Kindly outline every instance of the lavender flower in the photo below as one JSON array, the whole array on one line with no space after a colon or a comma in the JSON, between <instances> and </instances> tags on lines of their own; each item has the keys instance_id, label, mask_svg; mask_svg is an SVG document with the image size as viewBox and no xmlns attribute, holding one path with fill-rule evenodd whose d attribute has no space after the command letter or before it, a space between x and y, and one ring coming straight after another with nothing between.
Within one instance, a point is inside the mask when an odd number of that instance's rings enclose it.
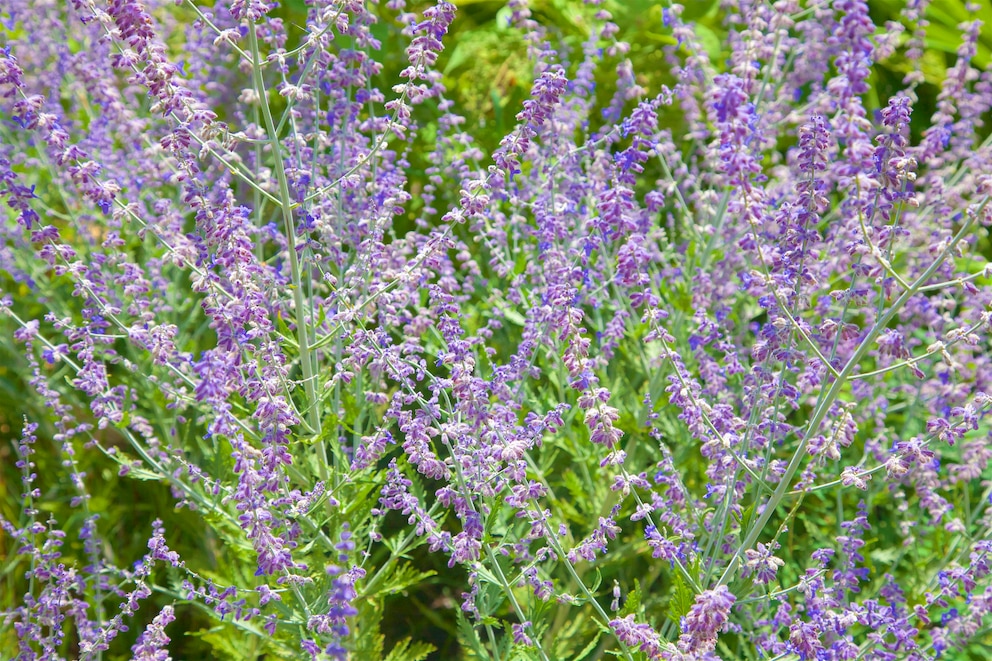
<instances>
[{"instance_id":1,"label":"lavender flower","mask_svg":"<svg viewBox=\"0 0 992 661\"><path fill-rule=\"evenodd\" d=\"M175 619L174 608L166 605L162 610L146 628L139 637L138 641L132 648L133 658L142 661L168 661L172 658L164 648L169 644L170 639L165 632L165 627Z\"/></svg>"},{"instance_id":2,"label":"lavender flower","mask_svg":"<svg viewBox=\"0 0 992 661\"><path fill-rule=\"evenodd\" d=\"M717 588L704 591L697 596L694 604L683 620L678 645L683 652L696 655L712 651L716 646L717 635L727 624L731 610L736 598L725 585Z\"/></svg>"}]
</instances>

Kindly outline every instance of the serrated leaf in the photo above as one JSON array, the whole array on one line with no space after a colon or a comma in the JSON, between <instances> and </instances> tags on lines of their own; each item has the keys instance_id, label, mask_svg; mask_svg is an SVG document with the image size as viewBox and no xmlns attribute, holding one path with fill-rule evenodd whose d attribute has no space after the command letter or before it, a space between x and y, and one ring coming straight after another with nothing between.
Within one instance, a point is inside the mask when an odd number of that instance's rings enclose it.
<instances>
[{"instance_id":1,"label":"serrated leaf","mask_svg":"<svg viewBox=\"0 0 992 661\"><path fill-rule=\"evenodd\" d=\"M579 512L584 509L588 508L589 504L587 498L585 498L586 491L581 480L573 470L568 469L562 477L562 481L563 485L571 497L571 499L562 500L559 505L566 516L571 519L581 518Z\"/></svg>"},{"instance_id":2,"label":"serrated leaf","mask_svg":"<svg viewBox=\"0 0 992 661\"><path fill-rule=\"evenodd\" d=\"M252 635L245 635L244 627L238 626L239 631L230 625L219 625L206 630L186 632L187 636L199 638L209 645L213 652L211 659L229 659L236 661L248 658L258 658L263 655L267 658L289 658L293 653L282 642L273 639L263 632Z\"/></svg>"},{"instance_id":3,"label":"serrated leaf","mask_svg":"<svg viewBox=\"0 0 992 661\"><path fill-rule=\"evenodd\" d=\"M420 571L413 567L410 563L404 562L399 562L393 571L386 576L379 585L378 589L365 595L365 596L370 597L377 595L394 594L423 581L436 575L435 571Z\"/></svg>"},{"instance_id":4,"label":"serrated leaf","mask_svg":"<svg viewBox=\"0 0 992 661\"><path fill-rule=\"evenodd\" d=\"M684 616L688 613L695 601L695 596L693 591L680 574L675 573L673 579L673 593L669 605L667 616L676 623L679 623Z\"/></svg>"},{"instance_id":5,"label":"serrated leaf","mask_svg":"<svg viewBox=\"0 0 992 661\"><path fill-rule=\"evenodd\" d=\"M490 513L486 518L483 543L490 543L493 541L494 529L498 527L505 533L505 526L503 526L499 516L505 505L505 499L499 497L492 504Z\"/></svg>"},{"instance_id":6,"label":"serrated leaf","mask_svg":"<svg viewBox=\"0 0 992 661\"><path fill-rule=\"evenodd\" d=\"M127 478L142 481L157 481L161 479L161 477L158 473L139 468L132 468L127 474Z\"/></svg>"},{"instance_id":7,"label":"serrated leaf","mask_svg":"<svg viewBox=\"0 0 992 661\"><path fill-rule=\"evenodd\" d=\"M599 644L599 642L603 635L603 631L598 631L584 648L573 657L576 659L581 659L592 652Z\"/></svg>"},{"instance_id":8,"label":"serrated leaf","mask_svg":"<svg viewBox=\"0 0 992 661\"><path fill-rule=\"evenodd\" d=\"M383 658L385 636L381 632L380 624L382 617L382 600L364 599L360 601L358 618L353 627L355 633L351 638L354 645L354 657L360 659L378 659Z\"/></svg>"},{"instance_id":9,"label":"serrated leaf","mask_svg":"<svg viewBox=\"0 0 992 661\"><path fill-rule=\"evenodd\" d=\"M641 586L639 580L634 578L634 588L628 593L620 610L619 615L621 617L628 615L637 613L641 607L642 599L642 595Z\"/></svg>"},{"instance_id":10,"label":"serrated leaf","mask_svg":"<svg viewBox=\"0 0 992 661\"><path fill-rule=\"evenodd\" d=\"M890 565L896 561L902 554L902 549L896 548L881 548L870 551L869 556L874 563L875 562L879 564Z\"/></svg>"},{"instance_id":11,"label":"serrated leaf","mask_svg":"<svg viewBox=\"0 0 992 661\"><path fill-rule=\"evenodd\" d=\"M461 610L457 608L456 612L457 634L458 642L464 647L472 651L480 658L490 658L489 654L483 647L475 629Z\"/></svg>"},{"instance_id":12,"label":"serrated leaf","mask_svg":"<svg viewBox=\"0 0 992 661\"><path fill-rule=\"evenodd\" d=\"M411 643L411 639L405 638L396 643L384 661L421 661L437 649L432 645L422 642Z\"/></svg>"}]
</instances>

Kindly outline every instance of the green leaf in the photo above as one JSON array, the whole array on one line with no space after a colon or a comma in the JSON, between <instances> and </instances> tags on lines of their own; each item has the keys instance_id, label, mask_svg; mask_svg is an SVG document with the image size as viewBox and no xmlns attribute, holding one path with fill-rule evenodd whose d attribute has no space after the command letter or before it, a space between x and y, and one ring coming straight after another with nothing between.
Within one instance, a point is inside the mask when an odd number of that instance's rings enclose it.
<instances>
[{"instance_id":1,"label":"green leaf","mask_svg":"<svg viewBox=\"0 0 992 661\"><path fill-rule=\"evenodd\" d=\"M383 657L384 642L385 638L381 631L380 625L382 617L382 600L363 599L359 603L359 611L358 618L354 625L354 630L359 633L352 637L354 657L361 659L378 659ZM404 641L399 641L394 648L395 649Z\"/></svg>"},{"instance_id":2,"label":"green leaf","mask_svg":"<svg viewBox=\"0 0 992 661\"><path fill-rule=\"evenodd\" d=\"M599 644L599 642L603 635L603 631L598 631L584 648L573 657L576 659L582 659L593 652Z\"/></svg>"},{"instance_id":3,"label":"green leaf","mask_svg":"<svg viewBox=\"0 0 992 661\"><path fill-rule=\"evenodd\" d=\"M562 508L562 512L570 519L581 519L580 510L584 510L589 508L590 504L586 496L587 492L582 482L574 470L568 469L564 473L562 482L571 497L557 505Z\"/></svg>"},{"instance_id":4,"label":"green leaf","mask_svg":"<svg viewBox=\"0 0 992 661\"><path fill-rule=\"evenodd\" d=\"M512 18L513 12L512 8L508 6L503 6L497 13L495 21L496 29L502 31L510 30L510 23Z\"/></svg>"},{"instance_id":5,"label":"green leaf","mask_svg":"<svg viewBox=\"0 0 992 661\"><path fill-rule=\"evenodd\" d=\"M639 580L634 578L634 588L627 595L619 614L620 617L636 613L640 610L642 601L642 592Z\"/></svg>"},{"instance_id":6,"label":"green leaf","mask_svg":"<svg viewBox=\"0 0 992 661\"><path fill-rule=\"evenodd\" d=\"M524 326L526 321L525 317L515 310L511 308L502 310L504 319L518 326Z\"/></svg>"},{"instance_id":7,"label":"green leaf","mask_svg":"<svg viewBox=\"0 0 992 661\"><path fill-rule=\"evenodd\" d=\"M710 14L718 6L718 0L696 0L693 2L685 3L681 18L684 22L696 21Z\"/></svg>"},{"instance_id":8,"label":"green leaf","mask_svg":"<svg viewBox=\"0 0 992 661\"><path fill-rule=\"evenodd\" d=\"M386 576L380 584L377 590L364 596L370 597L382 594L394 594L414 585L418 584L436 575L435 571L420 571L414 568L410 563L405 562L401 562L397 564L395 569Z\"/></svg>"},{"instance_id":9,"label":"green leaf","mask_svg":"<svg viewBox=\"0 0 992 661\"><path fill-rule=\"evenodd\" d=\"M697 22L693 27L695 33L701 44L706 51L711 61L719 61L721 52L721 44L720 39L716 33L710 28Z\"/></svg>"},{"instance_id":10,"label":"green leaf","mask_svg":"<svg viewBox=\"0 0 992 661\"><path fill-rule=\"evenodd\" d=\"M459 643L464 647L470 650L479 658L487 659L492 657L483 647L476 630L465 616L461 609L456 609L457 635Z\"/></svg>"},{"instance_id":11,"label":"green leaf","mask_svg":"<svg viewBox=\"0 0 992 661\"><path fill-rule=\"evenodd\" d=\"M695 602L695 596L694 592L679 573L675 573L673 578L674 586L673 594L669 604L667 616L676 623L680 622L682 617L686 615Z\"/></svg>"},{"instance_id":12,"label":"green leaf","mask_svg":"<svg viewBox=\"0 0 992 661\"><path fill-rule=\"evenodd\" d=\"M897 547L891 548L879 548L871 551L869 555L873 562L880 564L887 565L893 564L902 553L901 549Z\"/></svg>"},{"instance_id":13,"label":"green leaf","mask_svg":"<svg viewBox=\"0 0 992 661\"><path fill-rule=\"evenodd\" d=\"M444 75L449 75L453 71L457 69L463 64L469 61L473 56L473 50L470 44L474 43L474 40L467 39L464 41L459 41L451 51L443 71ZM464 33L467 37L472 33Z\"/></svg>"},{"instance_id":14,"label":"green leaf","mask_svg":"<svg viewBox=\"0 0 992 661\"><path fill-rule=\"evenodd\" d=\"M575 650L590 633L583 625L582 618L571 618L566 625L558 630L553 642L553 647L551 657L555 659L578 659L582 657ZM602 634L602 624L591 634L595 638L599 638Z\"/></svg>"},{"instance_id":15,"label":"green leaf","mask_svg":"<svg viewBox=\"0 0 992 661\"><path fill-rule=\"evenodd\" d=\"M754 519L755 513L755 506L753 502L752 504L745 508L740 515L734 514L735 518L739 518L738 522L740 527L740 532L743 537L749 529Z\"/></svg>"},{"instance_id":16,"label":"green leaf","mask_svg":"<svg viewBox=\"0 0 992 661\"><path fill-rule=\"evenodd\" d=\"M384 661L421 661L427 657L427 655L437 650L434 646L427 643L421 642L412 643L408 637L396 643Z\"/></svg>"},{"instance_id":17,"label":"green leaf","mask_svg":"<svg viewBox=\"0 0 992 661\"><path fill-rule=\"evenodd\" d=\"M494 530L498 528L500 534L505 534L505 527L500 518L500 514L506 504L504 498L497 498L491 505L491 510L489 514L486 518L483 543L486 544L493 542Z\"/></svg>"}]
</instances>

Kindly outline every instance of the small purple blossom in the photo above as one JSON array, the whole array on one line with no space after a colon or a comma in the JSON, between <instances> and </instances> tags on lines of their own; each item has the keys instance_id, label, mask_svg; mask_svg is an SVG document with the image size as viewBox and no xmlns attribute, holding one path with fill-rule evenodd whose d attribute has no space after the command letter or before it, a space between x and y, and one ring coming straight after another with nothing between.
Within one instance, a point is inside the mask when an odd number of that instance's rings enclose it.
<instances>
[{"instance_id":1,"label":"small purple blossom","mask_svg":"<svg viewBox=\"0 0 992 661\"><path fill-rule=\"evenodd\" d=\"M694 605L690 608L689 613L683 618L679 640L680 649L690 654L710 653L716 646L717 635L727 624L731 610L736 598L725 585L711 590L707 590L697 595Z\"/></svg>"}]
</instances>

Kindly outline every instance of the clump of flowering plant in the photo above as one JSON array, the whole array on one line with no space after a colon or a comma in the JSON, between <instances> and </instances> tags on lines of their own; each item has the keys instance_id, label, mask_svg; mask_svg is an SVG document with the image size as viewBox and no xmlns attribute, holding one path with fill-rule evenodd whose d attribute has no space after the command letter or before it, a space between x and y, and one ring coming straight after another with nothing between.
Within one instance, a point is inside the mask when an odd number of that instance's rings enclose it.
<instances>
[{"instance_id":1,"label":"clump of flowering plant","mask_svg":"<svg viewBox=\"0 0 992 661\"><path fill-rule=\"evenodd\" d=\"M874 25L865 0L725 2L705 16L676 4L653 7L670 76L643 77L606 1L577 2L583 40L562 40L526 0L510 0L500 18L526 48L534 77L511 130L485 151L445 83L443 59L459 9L452 2L266 1L8 0L0 60L0 276L5 360L21 393L12 450L21 480L0 520L7 583L0 601L0 650L19 659L130 658L513 659L965 659L971 646L987 645L992 593L990 460L992 143L983 124L992 109L992 76L980 63L981 6L967 5L953 64L934 81L925 76L926 3L910 0L884 28ZM909 71L895 90L880 89L872 74L892 60ZM403 625L403 595L436 626ZM124 493L136 503L126 530L110 516ZM149 535L144 551L118 544L140 521ZM713 44L703 20L722 24L726 42ZM932 112L920 99L936 83Z\"/></svg>"}]
</instances>

